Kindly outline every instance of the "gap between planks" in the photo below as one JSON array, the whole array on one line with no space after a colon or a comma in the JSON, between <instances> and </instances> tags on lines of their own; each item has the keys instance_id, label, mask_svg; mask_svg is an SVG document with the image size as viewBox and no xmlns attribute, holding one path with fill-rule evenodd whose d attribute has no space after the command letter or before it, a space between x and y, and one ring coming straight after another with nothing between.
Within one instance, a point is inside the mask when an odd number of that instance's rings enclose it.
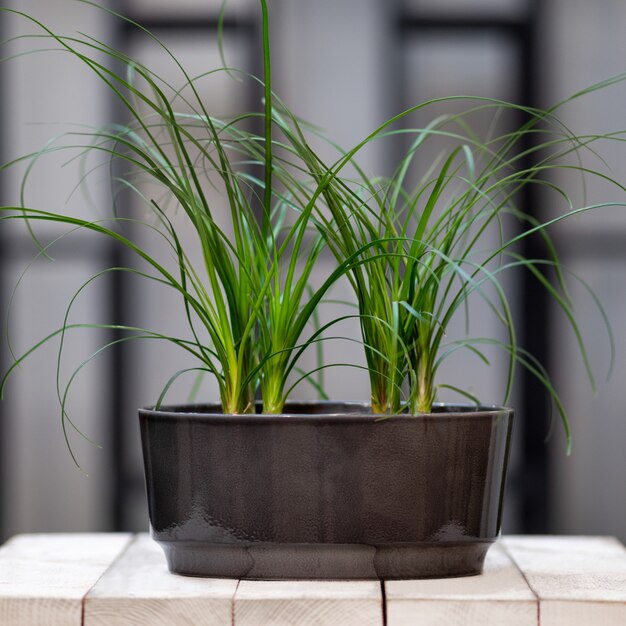
<instances>
[{"instance_id":1,"label":"gap between planks","mask_svg":"<svg viewBox=\"0 0 626 626\"><path fill-rule=\"evenodd\" d=\"M128 538L126 543L120 552L112 561L88 590L84 595L81 601L81 626L85 626L85 610L86 598L110 568L114 566L117 561L124 555L129 548L137 539L137 533L133 533Z\"/></svg>"}]
</instances>

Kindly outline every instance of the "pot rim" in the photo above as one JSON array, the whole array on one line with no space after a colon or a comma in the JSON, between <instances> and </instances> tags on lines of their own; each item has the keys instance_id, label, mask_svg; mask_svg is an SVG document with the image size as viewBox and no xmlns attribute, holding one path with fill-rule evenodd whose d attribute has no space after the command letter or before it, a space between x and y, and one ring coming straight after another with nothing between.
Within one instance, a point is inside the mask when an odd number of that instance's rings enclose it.
<instances>
[{"instance_id":1,"label":"pot rim","mask_svg":"<svg viewBox=\"0 0 626 626\"><path fill-rule=\"evenodd\" d=\"M141 418L223 422L240 423L286 422L295 423L329 421L345 422L398 421L421 420L474 419L495 418L513 415L513 408L501 405L478 405L458 403L433 403L433 413L383 415L371 413L369 403L350 401L320 401L287 401L285 413L277 414L254 413L248 414L225 414L214 410L219 407L219 403L179 404L162 406L158 410L153 407L139 408L139 414ZM325 413L323 407L327 405L333 409ZM307 407L316 408L315 412L306 412ZM299 411L289 410L291 407L299 407ZM345 407L346 411L339 411L337 407Z\"/></svg>"}]
</instances>

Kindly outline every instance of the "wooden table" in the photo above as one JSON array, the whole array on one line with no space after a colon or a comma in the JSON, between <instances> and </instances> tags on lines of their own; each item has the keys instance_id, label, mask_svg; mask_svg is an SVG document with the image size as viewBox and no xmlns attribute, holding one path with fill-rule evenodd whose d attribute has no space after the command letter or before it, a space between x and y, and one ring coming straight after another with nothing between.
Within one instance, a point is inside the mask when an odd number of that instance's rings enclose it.
<instances>
[{"instance_id":1,"label":"wooden table","mask_svg":"<svg viewBox=\"0 0 626 626\"><path fill-rule=\"evenodd\" d=\"M305 625L360 626L375 625L510 626L626 626L626 549L615 538L510 536L500 540L488 553L484 575L467 578L399 581L341 581L337 582L305 581L276 582L198 579L169 574L160 548L145 534L48 534L16 536L0 548L0 625L5 626L47 625L51 626L210 625Z\"/></svg>"}]
</instances>

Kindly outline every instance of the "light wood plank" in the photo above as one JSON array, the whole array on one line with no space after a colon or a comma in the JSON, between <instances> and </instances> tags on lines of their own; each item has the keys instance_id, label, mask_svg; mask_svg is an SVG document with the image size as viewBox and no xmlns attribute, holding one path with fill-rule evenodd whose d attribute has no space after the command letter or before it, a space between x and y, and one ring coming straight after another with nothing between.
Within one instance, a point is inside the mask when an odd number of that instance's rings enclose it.
<instances>
[{"instance_id":1,"label":"light wood plank","mask_svg":"<svg viewBox=\"0 0 626 626\"><path fill-rule=\"evenodd\" d=\"M440 579L391 581L385 582L388 626L416 625L423 626L475 626L537 626L537 601L518 569L500 545L495 543L490 549L487 555L483 574L479 576Z\"/></svg>"},{"instance_id":2,"label":"light wood plank","mask_svg":"<svg viewBox=\"0 0 626 626\"><path fill-rule=\"evenodd\" d=\"M45 534L16 536L0 548L0 625L5 626L77 626L81 625L83 597L128 544L131 538L130 534Z\"/></svg>"},{"instance_id":3,"label":"light wood plank","mask_svg":"<svg viewBox=\"0 0 626 626\"><path fill-rule=\"evenodd\" d=\"M377 581L257 581L241 580L235 597L234 616L234 626L371 626L382 626L383 618L382 595L381 584Z\"/></svg>"},{"instance_id":4,"label":"light wood plank","mask_svg":"<svg viewBox=\"0 0 626 626\"><path fill-rule=\"evenodd\" d=\"M622 626L626 624L626 548L615 539L602 537L507 537L502 543L522 571L540 601L541 626Z\"/></svg>"},{"instance_id":5,"label":"light wood plank","mask_svg":"<svg viewBox=\"0 0 626 626\"><path fill-rule=\"evenodd\" d=\"M207 579L187 577L171 574L168 570L162 549L146 533L137 536L122 557L118 559L92 589L85 600L85 626L129 626L133 625L168 626L232 626L233 601L238 581L231 579Z\"/></svg>"}]
</instances>

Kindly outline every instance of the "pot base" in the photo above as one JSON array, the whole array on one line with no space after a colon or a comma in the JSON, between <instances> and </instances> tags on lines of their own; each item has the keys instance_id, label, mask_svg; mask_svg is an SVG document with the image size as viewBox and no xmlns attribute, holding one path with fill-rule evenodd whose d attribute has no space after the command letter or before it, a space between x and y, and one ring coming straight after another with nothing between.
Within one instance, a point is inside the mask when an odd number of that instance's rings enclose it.
<instances>
[{"instance_id":1,"label":"pot base","mask_svg":"<svg viewBox=\"0 0 626 626\"><path fill-rule=\"evenodd\" d=\"M481 574L486 553L492 542L468 542L397 544L390 546L372 546L353 544L250 544L245 545L221 544L190 541L158 541L165 553L170 571L181 575L220 578L279 580L315 579L322 580L365 579L385 579L438 578Z\"/></svg>"}]
</instances>

